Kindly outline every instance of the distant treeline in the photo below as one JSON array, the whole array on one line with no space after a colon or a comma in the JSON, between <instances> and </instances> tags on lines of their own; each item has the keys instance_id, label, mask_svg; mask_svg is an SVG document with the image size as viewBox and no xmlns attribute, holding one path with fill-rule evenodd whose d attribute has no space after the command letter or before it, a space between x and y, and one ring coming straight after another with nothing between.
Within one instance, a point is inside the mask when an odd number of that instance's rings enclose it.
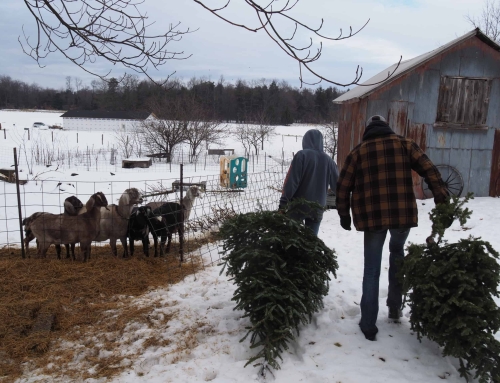
<instances>
[{"instance_id":1,"label":"distant treeline","mask_svg":"<svg viewBox=\"0 0 500 383\"><path fill-rule=\"evenodd\" d=\"M158 100L172 101L189 99L190 103L194 102L205 110L208 118L216 120L242 122L265 121L269 124L288 124L296 122L307 123L323 123L337 120L338 106L331 101L344 92L334 87L310 89L292 87L285 82L263 80L248 82L240 80L234 84L226 82L223 78L216 82L194 78L186 82L175 80L168 81L167 86L161 87L148 80L140 80L136 75L127 75L120 81L112 77L109 81L93 80L90 85L84 85L78 77L66 77L66 89L44 88L36 84L29 84L22 81L15 80L8 76L0 76L0 108L50 109L65 110L75 109L86 110L144 110L153 111L151 105L158 105ZM163 115L170 114L166 110Z\"/></svg>"}]
</instances>

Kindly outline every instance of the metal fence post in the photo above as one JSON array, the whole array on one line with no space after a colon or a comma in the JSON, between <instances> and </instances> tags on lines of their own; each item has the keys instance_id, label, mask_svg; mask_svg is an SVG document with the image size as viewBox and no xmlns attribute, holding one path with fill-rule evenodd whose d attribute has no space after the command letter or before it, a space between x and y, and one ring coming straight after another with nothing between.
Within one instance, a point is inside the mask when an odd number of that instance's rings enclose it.
<instances>
[{"instance_id":1,"label":"metal fence post","mask_svg":"<svg viewBox=\"0 0 500 383\"><path fill-rule=\"evenodd\" d=\"M179 248L180 262L183 262L184 250L184 224L185 216L183 212L182 214L182 219L181 226L182 234L179 234ZM183 163L181 163L180 166L180 201L181 209L184 210L184 207L182 203L183 201Z\"/></svg>"},{"instance_id":2,"label":"metal fence post","mask_svg":"<svg viewBox=\"0 0 500 383\"><path fill-rule=\"evenodd\" d=\"M19 224L21 243L22 256L23 260L26 257L24 245L24 238L22 224L21 197L20 199L19 177L18 167L17 154L17 149L13 147L14 157L15 172L16 180L16 188L17 194L18 212Z\"/></svg>"}]
</instances>

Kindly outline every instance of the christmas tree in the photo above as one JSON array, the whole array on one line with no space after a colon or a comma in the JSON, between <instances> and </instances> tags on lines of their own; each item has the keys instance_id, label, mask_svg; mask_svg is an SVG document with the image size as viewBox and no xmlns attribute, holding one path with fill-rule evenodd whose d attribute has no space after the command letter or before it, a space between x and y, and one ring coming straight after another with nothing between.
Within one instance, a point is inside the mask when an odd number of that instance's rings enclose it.
<instances>
[{"instance_id":1,"label":"christmas tree","mask_svg":"<svg viewBox=\"0 0 500 383\"><path fill-rule=\"evenodd\" d=\"M220 234L223 240L223 268L237 286L233 298L236 303L235 310L244 310L244 316L250 319L251 325L242 341L250 337L250 348L258 350L256 354L247 361L246 366L256 361L255 366L261 366L260 373L265 376L266 370L281 368L278 362L283 351L288 349L288 343L298 335L299 325L310 323L313 314L323 308L323 298L329 291L330 272L336 277L337 264L334 250L329 248L308 228L301 223L288 217L285 211L260 211L239 215L224 222L220 230ZM303 201L293 201L287 209L292 209L305 203L313 209L321 206Z\"/></svg>"},{"instance_id":2,"label":"christmas tree","mask_svg":"<svg viewBox=\"0 0 500 383\"><path fill-rule=\"evenodd\" d=\"M425 336L439 344L442 348L443 355L457 357L460 362L459 372L468 382L472 375L481 382L500 382L500 342L493 337L500 328L500 310L492 297L499 297L500 266L497 261L499 255L492 247L490 243L471 236L456 243L449 243L443 240L444 232L456 218L463 227L472 212L462 206L473 196L470 194L462 200L453 196L448 203L437 205L430 214L433 223L431 236L427 240L427 245L411 244L408 248L408 255L405 259L400 276L404 278L404 291L407 296L411 310L410 317L411 328L416 332L419 339Z\"/></svg>"}]
</instances>

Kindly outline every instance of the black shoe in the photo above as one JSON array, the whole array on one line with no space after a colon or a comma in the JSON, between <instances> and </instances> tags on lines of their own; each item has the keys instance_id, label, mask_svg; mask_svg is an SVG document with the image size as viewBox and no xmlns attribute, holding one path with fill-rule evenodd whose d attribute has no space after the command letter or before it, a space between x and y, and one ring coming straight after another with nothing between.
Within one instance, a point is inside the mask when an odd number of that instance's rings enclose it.
<instances>
[{"instance_id":1,"label":"black shoe","mask_svg":"<svg viewBox=\"0 0 500 383\"><path fill-rule=\"evenodd\" d=\"M389 312L388 317L389 319L398 320L403 316L402 310L396 307L389 307Z\"/></svg>"},{"instance_id":2,"label":"black shoe","mask_svg":"<svg viewBox=\"0 0 500 383\"><path fill-rule=\"evenodd\" d=\"M366 332L362 330L363 333L366 339L371 341L375 341L376 339L376 334L378 333L378 329L371 331L366 331Z\"/></svg>"},{"instance_id":3,"label":"black shoe","mask_svg":"<svg viewBox=\"0 0 500 383\"><path fill-rule=\"evenodd\" d=\"M364 334L366 339L370 341L376 341L376 334Z\"/></svg>"}]
</instances>

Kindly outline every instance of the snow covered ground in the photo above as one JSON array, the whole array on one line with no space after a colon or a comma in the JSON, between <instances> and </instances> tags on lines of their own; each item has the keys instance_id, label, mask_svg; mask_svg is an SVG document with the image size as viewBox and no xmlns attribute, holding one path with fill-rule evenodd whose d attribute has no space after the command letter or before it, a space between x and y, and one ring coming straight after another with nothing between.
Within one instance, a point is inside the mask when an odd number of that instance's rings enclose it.
<instances>
[{"instance_id":1,"label":"snow covered ground","mask_svg":"<svg viewBox=\"0 0 500 383\"><path fill-rule=\"evenodd\" d=\"M287 383L312 382L358 383L363 382L466 382L457 372L458 360L451 358L443 358L437 345L427 340L419 342L410 329L407 308L401 324L389 323L385 303L387 292L388 247L385 248L380 288L379 332L376 342L367 341L359 329L361 286L363 267L363 234L355 231L345 232L340 226L336 210L327 211L318 235L329 246L336 250L339 266L337 279L332 280L329 294L324 300L325 308L314 316L312 323L301 328L300 336L283 355L282 368L266 380ZM138 357L131 357L126 363L124 372L110 380L86 379L88 383L108 382L125 383L139 382L158 383L168 382L185 383L213 381L222 383L262 381L257 375L257 369L251 366L244 368L247 359L254 354L249 348L248 341L240 342L250 321L241 318L244 313L233 310L234 304L231 300L235 288L225 275L219 275L221 266L210 266L170 288L154 290L135 300L137 306L156 301L151 319L177 313L171 320L155 329L130 322L125 338L131 340L112 352L131 356L152 335L166 341L158 345L149 347ZM500 239L498 235L500 199L486 197L473 199L468 206L474 213L464 229L456 223L449 229L445 238L452 241L471 235L490 241L495 249L500 250ZM110 187L122 191L125 183L133 184L145 180L169 179L173 176L145 171L131 172L126 169L118 169L114 177L107 172L80 171L77 180L70 170L47 174L47 185L55 189L55 182L93 181L104 190ZM35 114L0 111L0 123L8 128L7 134L38 121L49 123L57 122L58 115L44 118ZM408 242L422 243L431 231L428 214L434 205L432 200L418 201L420 227L411 230ZM265 145L278 151L284 148L291 151L300 150L300 139L279 136ZM20 379L18 383L75 381L67 377L57 378L32 370ZM278 134L302 134L312 126L277 127ZM15 206L13 184L4 184L0 190L8 204ZM15 142L0 136L0 152L10 153ZM83 135L86 142L101 143L101 132ZM40 185L30 181L25 187L32 193L40 193ZM5 159L2 154L0 167L11 166L11 156ZM0 206L0 211L15 214L5 206ZM82 347L79 345L62 343L61 347ZM72 364L78 364L80 360L76 357Z\"/></svg>"},{"instance_id":2,"label":"snow covered ground","mask_svg":"<svg viewBox=\"0 0 500 383\"><path fill-rule=\"evenodd\" d=\"M417 382L466 382L457 374L458 360L449 357L442 358L438 345L425 339L420 343L410 329L407 308L400 324L388 322L386 309L388 253L387 242L384 252L380 291L379 333L375 342L366 341L359 329L361 286L363 267L363 234L355 231L347 232L340 227L336 211L331 209L325 215L319 234L326 244L336 250L339 266L337 279L332 280L329 294L324 298L325 308L315 315L311 324L301 327L300 336L283 355L281 370L274 372L274 379L269 374L266 380L284 383L315 382L340 382L344 383L375 382L386 383ZM120 375L111 380L87 379L88 383L106 382L123 383L147 382L152 383L187 383L213 381L223 383L263 381L257 374L258 369L251 366L244 368L247 359L253 354L247 341L239 343L249 322L240 311L233 311L234 304L231 300L235 288L225 275L219 275L220 266L212 266L167 289L157 289L137 299L136 304L141 305L154 301L157 307L150 317L179 313L155 334L170 345L149 348L137 358L130 360L127 369ZM454 241L469 235L479 236L492 243L494 248L500 249L500 240L498 236L500 199L488 198L476 198L467 205L474 211L464 231L456 222L447 232L446 239ZM430 232L428 214L435 204L429 200L418 202L420 226L410 231L409 242L422 243ZM130 324L126 337L134 337L134 343L114 351L125 355L132 354L152 333L150 328ZM34 372L18 381L23 383L56 381L50 376L38 375ZM185 345L189 351L176 351L177 345ZM192 338L193 329L198 329ZM500 340L500 333L495 336ZM68 381L63 378L59 382Z\"/></svg>"}]
</instances>

